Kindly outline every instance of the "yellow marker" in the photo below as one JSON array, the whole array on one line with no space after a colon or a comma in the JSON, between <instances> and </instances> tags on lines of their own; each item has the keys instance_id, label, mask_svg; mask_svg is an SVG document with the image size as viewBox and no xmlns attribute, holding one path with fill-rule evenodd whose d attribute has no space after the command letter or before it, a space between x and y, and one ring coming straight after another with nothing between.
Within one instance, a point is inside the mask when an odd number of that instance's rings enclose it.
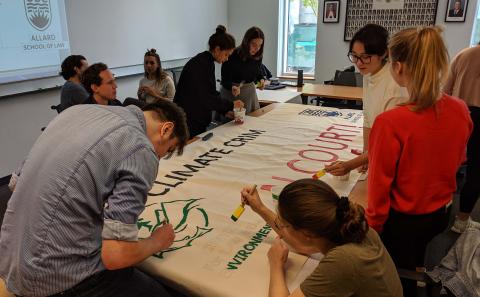
<instances>
[{"instance_id":1,"label":"yellow marker","mask_svg":"<svg viewBox=\"0 0 480 297\"><path fill-rule=\"evenodd\" d=\"M237 221L244 211L245 209L243 205L244 204L242 204L238 206L235 210L231 216L231 218L233 221Z\"/></svg>"},{"instance_id":2,"label":"yellow marker","mask_svg":"<svg viewBox=\"0 0 480 297\"><path fill-rule=\"evenodd\" d=\"M317 180L326 174L325 170L323 169L319 171L312 176L313 179Z\"/></svg>"},{"instance_id":3,"label":"yellow marker","mask_svg":"<svg viewBox=\"0 0 480 297\"><path fill-rule=\"evenodd\" d=\"M243 213L245 209L244 205L246 205L242 202L234 211L231 216L231 219L236 222L240 217ZM254 185L254 186L250 192L250 195L252 195L256 189L257 185Z\"/></svg>"}]
</instances>

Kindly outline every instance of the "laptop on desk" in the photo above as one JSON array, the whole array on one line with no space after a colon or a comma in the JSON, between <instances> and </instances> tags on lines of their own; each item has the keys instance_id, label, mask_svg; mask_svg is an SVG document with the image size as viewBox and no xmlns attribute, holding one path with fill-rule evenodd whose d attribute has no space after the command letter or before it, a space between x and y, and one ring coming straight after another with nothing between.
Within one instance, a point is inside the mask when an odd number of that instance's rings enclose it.
<instances>
[{"instance_id":1,"label":"laptop on desk","mask_svg":"<svg viewBox=\"0 0 480 297\"><path fill-rule=\"evenodd\" d=\"M280 81L279 84L286 86L296 87L298 86L296 81Z\"/></svg>"},{"instance_id":2,"label":"laptop on desk","mask_svg":"<svg viewBox=\"0 0 480 297\"><path fill-rule=\"evenodd\" d=\"M287 86L280 84L269 84L264 87L264 89L269 90L275 90L284 88Z\"/></svg>"}]
</instances>

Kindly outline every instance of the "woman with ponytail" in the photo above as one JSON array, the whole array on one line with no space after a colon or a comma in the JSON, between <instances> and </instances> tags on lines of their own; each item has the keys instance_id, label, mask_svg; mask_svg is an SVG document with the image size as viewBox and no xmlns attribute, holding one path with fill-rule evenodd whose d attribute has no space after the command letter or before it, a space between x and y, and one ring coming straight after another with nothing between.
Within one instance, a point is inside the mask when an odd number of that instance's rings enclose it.
<instances>
[{"instance_id":1,"label":"woman with ponytail","mask_svg":"<svg viewBox=\"0 0 480 297\"><path fill-rule=\"evenodd\" d=\"M340 198L331 187L319 180L303 179L293 182L285 187L279 196L277 213L267 208L260 199L257 191L245 187L242 191L242 201L248 205L268 223L279 235L268 252L270 267L270 279L269 296L276 297L292 296L296 297L333 296L381 297L386 296L392 297L403 296L399 278L392 260L383 245L377 233L368 227L362 207L349 201L347 197ZM287 244L301 254L309 255L320 252L325 255L314 271L300 286L290 293L286 285L284 265L288 257L288 249Z\"/></svg>"},{"instance_id":2,"label":"woman with ponytail","mask_svg":"<svg viewBox=\"0 0 480 297\"><path fill-rule=\"evenodd\" d=\"M440 29L435 27L405 29L395 34L389 43L389 55L391 62L391 73L397 83L408 89L409 99L405 104L381 114L376 118L370 135L368 157L369 163L367 219L370 226L380 232L383 241L398 268L413 270L417 267L423 267L425 249L428 242L447 227L449 215L449 206L456 188L456 172L465 159L466 145L472 129L472 124L466 104L459 99L440 93L448 71L448 53L440 33ZM405 296L416 296L416 282L404 281L403 286Z\"/></svg>"},{"instance_id":3,"label":"woman with ponytail","mask_svg":"<svg viewBox=\"0 0 480 297\"><path fill-rule=\"evenodd\" d=\"M207 126L210 124L212 117L212 111L216 111L222 114L232 111L234 107L239 108L244 107L241 100L232 101L222 98L216 88L215 67L214 61L221 64L228 60L235 47L235 40L233 36L226 32L226 28L220 24L216 29L215 33L211 35L208 42L209 50L198 54L186 63L183 69L177 86L177 90L173 101L178 105L183 108L187 116L187 122L191 138L206 131Z\"/></svg>"}]
</instances>

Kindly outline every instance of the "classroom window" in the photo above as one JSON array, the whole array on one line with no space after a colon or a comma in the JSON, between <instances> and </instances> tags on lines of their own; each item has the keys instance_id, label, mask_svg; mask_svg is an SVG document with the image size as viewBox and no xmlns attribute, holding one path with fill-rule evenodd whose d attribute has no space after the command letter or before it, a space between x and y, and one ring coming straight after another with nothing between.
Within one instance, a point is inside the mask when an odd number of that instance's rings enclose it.
<instances>
[{"instance_id":1,"label":"classroom window","mask_svg":"<svg viewBox=\"0 0 480 297\"><path fill-rule=\"evenodd\" d=\"M474 21L474 25L472 35L471 45L475 45L479 43L480 41L480 4L478 5L477 6L477 10L476 17Z\"/></svg>"},{"instance_id":2,"label":"classroom window","mask_svg":"<svg viewBox=\"0 0 480 297\"><path fill-rule=\"evenodd\" d=\"M317 26L318 0L282 0L281 4L280 32L283 32L281 37L282 41L279 50L279 74L285 76L296 74L298 69L302 69L306 77L313 77L315 72L315 60L316 44Z\"/></svg>"}]
</instances>

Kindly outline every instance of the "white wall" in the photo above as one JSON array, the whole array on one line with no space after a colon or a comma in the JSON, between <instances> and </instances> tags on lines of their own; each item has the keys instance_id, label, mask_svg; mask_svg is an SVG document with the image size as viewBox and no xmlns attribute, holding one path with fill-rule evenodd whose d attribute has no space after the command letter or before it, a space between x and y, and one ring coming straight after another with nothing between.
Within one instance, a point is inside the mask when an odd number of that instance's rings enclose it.
<instances>
[{"instance_id":1,"label":"white wall","mask_svg":"<svg viewBox=\"0 0 480 297\"><path fill-rule=\"evenodd\" d=\"M254 26L261 28L265 35L264 57L263 62L272 73L275 76L277 65L278 22L279 0L228 0L228 27L227 29L236 39L237 44L240 44L246 31L251 27Z\"/></svg>"},{"instance_id":2,"label":"white wall","mask_svg":"<svg viewBox=\"0 0 480 297\"><path fill-rule=\"evenodd\" d=\"M267 41L264 56L264 60L267 67L273 71L277 69L277 44L269 41L278 40L278 9L280 0L264 0L260 1L250 0L228 0L228 16L229 30L235 34L235 37L241 38L246 29L254 25L259 26L264 31ZM336 70L351 65L346 56L348 49L348 43L343 40L346 9L346 1L341 1L340 23L326 24L322 23L321 14L323 7L319 9L320 18L318 21L317 40L316 71L315 76L316 82L322 82L331 78ZM478 0L470 0L467 12L466 21L463 23L444 23L447 1L443 0L439 0L437 12L436 25L445 26L444 36L448 46L449 52L452 57L460 50L469 45ZM320 7L324 2L319 0Z\"/></svg>"},{"instance_id":3,"label":"white wall","mask_svg":"<svg viewBox=\"0 0 480 297\"><path fill-rule=\"evenodd\" d=\"M41 132L41 128L46 126L56 115L56 111L50 109L50 106L59 104L60 92L59 88L54 90L43 91L39 93L27 94L0 98L0 137L1 141L0 148L0 178L9 175L19 164L28 153L33 144ZM117 79L118 89L117 88L118 98L135 97L141 75L136 76L125 77Z\"/></svg>"},{"instance_id":4,"label":"white wall","mask_svg":"<svg viewBox=\"0 0 480 297\"><path fill-rule=\"evenodd\" d=\"M56 112L50 109L51 105L59 104L60 98L60 89L52 89L36 93L24 94L10 96L0 97L0 178L11 174L25 157L41 132L41 128L47 125L55 116ZM141 75L135 75L135 76L121 77L117 79L118 88L117 93L118 99L122 100L126 97L135 97ZM220 0L221 5L219 5L213 10L209 12L209 15L214 15L216 20L220 23L227 24L227 0ZM176 60L169 63L163 63L164 68L175 67L183 65L186 60ZM181 19L183 14L182 11L176 11L177 17ZM209 35L203 37L205 41L205 48L206 50ZM0 94L4 93L3 91L7 86L0 85ZM192 27L191 34L197 34L196 28ZM211 29L211 35L215 32L216 23ZM162 36L154 36L151 38L157 38L163 42ZM127 43L129 36L125 36ZM172 26L171 31L176 30ZM142 59L142 55L138 58ZM97 61L89 61L92 63Z\"/></svg>"}]
</instances>

